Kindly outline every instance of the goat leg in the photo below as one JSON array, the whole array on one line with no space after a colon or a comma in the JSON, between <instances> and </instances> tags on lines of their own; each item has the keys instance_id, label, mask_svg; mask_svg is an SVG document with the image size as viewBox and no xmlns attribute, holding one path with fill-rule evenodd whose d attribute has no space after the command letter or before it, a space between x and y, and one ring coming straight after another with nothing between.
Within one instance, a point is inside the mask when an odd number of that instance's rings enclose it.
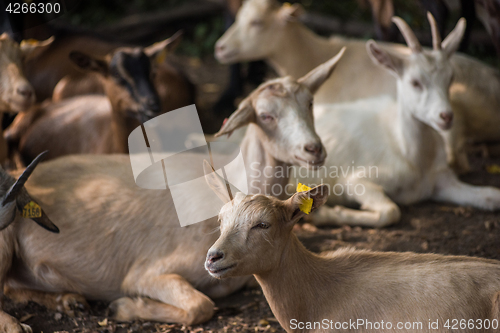
<instances>
[{"instance_id":1,"label":"goat leg","mask_svg":"<svg viewBox=\"0 0 500 333\"><path fill-rule=\"evenodd\" d=\"M53 293L24 289L17 289L6 287L5 290L5 295L16 303L27 303L30 301L34 302L46 307L47 309L64 313L71 317L75 317L75 310L81 310L86 309L89 307L85 299L82 295L69 293Z\"/></svg>"},{"instance_id":2,"label":"goat leg","mask_svg":"<svg viewBox=\"0 0 500 333\"><path fill-rule=\"evenodd\" d=\"M459 205L467 206L467 205L486 210L496 210L500 209L500 189L492 187L470 185L460 181L451 169L447 169L437 175L436 181L436 185L432 199L443 202L447 202Z\"/></svg>"},{"instance_id":3,"label":"goat leg","mask_svg":"<svg viewBox=\"0 0 500 333\"><path fill-rule=\"evenodd\" d=\"M214 310L214 303L205 295L196 289L187 281L179 275L175 274L164 274L166 275L148 276L142 276L139 280L132 283L127 289L127 283L124 284L128 294L140 295L142 296L137 298L123 297L114 301L110 304L110 308L113 313L115 318L120 321L129 321L137 319L159 321L173 323L181 323L189 325L205 322L213 316Z\"/></svg>"},{"instance_id":4,"label":"goat leg","mask_svg":"<svg viewBox=\"0 0 500 333\"><path fill-rule=\"evenodd\" d=\"M7 274L11 266L14 248L12 226L7 228L0 233L0 332L5 333L31 333L32 331L29 326L21 323L16 319L3 311L4 287Z\"/></svg>"},{"instance_id":5,"label":"goat leg","mask_svg":"<svg viewBox=\"0 0 500 333\"><path fill-rule=\"evenodd\" d=\"M383 189L379 186L369 181L359 179L351 180L348 182L353 185L361 184L364 188L364 193L361 195L352 194L351 200L360 204L362 210L357 210L348 208L341 206L336 206L332 208L324 206L320 207L312 217L313 224L318 225L325 225L329 224L372 227L383 227L398 222L400 218L400 211L398 206L389 198L385 195Z\"/></svg>"}]
</instances>

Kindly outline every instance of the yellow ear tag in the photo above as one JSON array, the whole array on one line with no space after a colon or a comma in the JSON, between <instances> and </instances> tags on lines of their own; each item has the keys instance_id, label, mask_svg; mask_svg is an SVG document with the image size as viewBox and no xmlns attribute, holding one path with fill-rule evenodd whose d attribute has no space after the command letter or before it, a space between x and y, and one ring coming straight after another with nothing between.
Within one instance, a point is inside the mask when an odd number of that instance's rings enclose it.
<instances>
[{"instance_id":1,"label":"yellow ear tag","mask_svg":"<svg viewBox=\"0 0 500 333\"><path fill-rule=\"evenodd\" d=\"M491 174L500 174L500 166L496 164L492 164L487 166L486 167L487 172Z\"/></svg>"},{"instance_id":2,"label":"yellow ear tag","mask_svg":"<svg viewBox=\"0 0 500 333\"><path fill-rule=\"evenodd\" d=\"M158 65L162 64L165 60L167 55L167 51L168 50L164 49L156 56L156 62Z\"/></svg>"},{"instance_id":3,"label":"yellow ear tag","mask_svg":"<svg viewBox=\"0 0 500 333\"><path fill-rule=\"evenodd\" d=\"M283 7L287 8L292 6L291 3L287 2L285 2L284 4L283 2Z\"/></svg>"},{"instance_id":4,"label":"yellow ear tag","mask_svg":"<svg viewBox=\"0 0 500 333\"><path fill-rule=\"evenodd\" d=\"M25 205L23 209L22 216L25 218L38 218L42 217L42 211L40 206L36 203L32 201L29 202L29 203Z\"/></svg>"},{"instance_id":5,"label":"yellow ear tag","mask_svg":"<svg viewBox=\"0 0 500 333\"><path fill-rule=\"evenodd\" d=\"M39 41L35 39L24 39L26 40L22 40L20 45L22 46L27 45L34 45L38 44Z\"/></svg>"},{"instance_id":6,"label":"yellow ear tag","mask_svg":"<svg viewBox=\"0 0 500 333\"><path fill-rule=\"evenodd\" d=\"M302 203L299 207L300 210L308 215L311 211L313 203L313 199L311 198L305 198ZM311 190L311 188L303 184L299 183L298 182L297 188L297 192L302 192L306 191Z\"/></svg>"}]
</instances>

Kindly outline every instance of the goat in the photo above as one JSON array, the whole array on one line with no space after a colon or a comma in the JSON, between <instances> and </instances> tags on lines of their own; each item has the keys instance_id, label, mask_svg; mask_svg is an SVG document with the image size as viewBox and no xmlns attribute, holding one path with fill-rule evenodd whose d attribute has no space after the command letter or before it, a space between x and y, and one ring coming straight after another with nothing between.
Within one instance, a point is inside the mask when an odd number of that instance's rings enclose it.
<instances>
[{"instance_id":1,"label":"goat","mask_svg":"<svg viewBox=\"0 0 500 333\"><path fill-rule=\"evenodd\" d=\"M27 163L42 151L50 149L47 159L69 154L112 153L126 153L128 149L128 136L132 130L148 119L167 111L159 98L160 93L165 97L172 93L155 84L156 80L165 80L166 71L156 71L158 63L162 63L165 55L178 41L179 36L175 35L171 38L144 48L117 48L102 59L79 52L70 52L70 58L77 66L99 78L106 92L106 96L93 95L79 96L53 103L47 102L18 116L6 132L6 138L10 146L17 148L23 162Z\"/></svg>"},{"instance_id":2,"label":"goat","mask_svg":"<svg viewBox=\"0 0 500 333\"><path fill-rule=\"evenodd\" d=\"M195 97L195 90L194 86L182 71L177 68L168 61L168 55L172 54L179 45L182 39L182 31L179 31L169 38L164 50L155 58L155 62L152 62L152 81L158 93L160 100L163 112L174 110L194 103ZM62 54L67 56L58 72L65 73L70 73L61 78L53 88L52 100L56 102L66 98L88 94L101 94L105 93L105 88L98 74L78 71L70 71L67 67L72 64L68 59L67 54L71 54L70 50L84 52L89 47L84 43L93 43L101 41L92 39L84 42L78 39L84 36L80 36L67 45L65 44L69 41L65 39L58 44L63 49L56 48L45 52L43 58L38 60L47 60L48 57L52 62ZM37 62L34 72L39 76L41 71L40 64ZM113 52L121 47L114 44L110 44L113 46L109 52ZM105 57L107 54L93 53L94 57ZM81 47L85 44L85 48Z\"/></svg>"},{"instance_id":3,"label":"goat","mask_svg":"<svg viewBox=\"0 0 500 333\"><path fill-rule=\"evenodd\" d=\"M237 194L232 201L219 187L226 182L207 167L206 179L217 195L226 203L220 211L220 236L207 253L205 267L212 277L219 279L239 277L253 274L260 285L275 317L287 332L417 332L450 332L445 326L454 320L473 321L473 327L460 328L462 332L497 332L499 316L498 299L500 292L500 261L462 256L388 252L374 252L365 250L341 249L324 256L313 254L304 247L292 231L294 224L306 214L300 208L305 200L312 200L312 210L316 209L327 201L329 189L327 185L320 185L308 191L297 193L287 200L283 201L270 196ZM421 323L408 329L405 323ZM479 324L487 321L490 331ZM429 326L438 320L438 326Z\"/></svg>"},{"instance_id":4,"label":"goat","mask_svg":"<svg viewBox=\"0 0 500 333\"><path fill-rule=\"evenodd\" d=\"M55 102L66 98L88 94L105 94L104 88L98 76L80 71L69 58L69 54L74 51L85 52L91 50L94 57L101 58L121 47L130 47L130 46L110 41L91 35L83 33L60 32L55 36L53 44L38 55L24 62L26 76L33 85L39 102L52 98ZM169 62L165 55L174 51L181 41L182 32L178 32L169 39L166 52L161 55L153 65L155 72L153 81L160 97L163 110L168 111L192 104L194 100L194 87L184 74Z\"/></svg>"},{"instance_id":5,"label":"goat","mask_svg":"<svg viewBox=\"0 0 500 333\"><path fill-rule=\"evenodd\" d=\"M221 63L230 63L265 59L275 68L280 75L289 75L299 77L340 50L344 46L348 46L344 63L330 80L325 83L315 97L316 103L331 103L348 102L362 98L390 95L396 100L397 88L392 76L388 72L373 64L365 49L365 41L345 39L337 37L328 39L317 36L297 20L304 10L299 4L280 6L276 0L249 0L242 6L235 23L216 43L215 56ZM500 140L500 99L497 93L500 89L500 72L467 56L456 54L451 59L454 75L454 81L450 89L450 98L455 115L454 125L451 131L442 133L446 142L449 163L462 171L466 171L470 168L464 150L465 139L470 139L481 142ZM382 44L392 52L411 53L406 47L396 44Z\"/></svg>"},{"instance_id":6,"label":"goat","mask_svg":"<svg viewBox=\"0 0 500 333\"><path fill-rule=\"evenodd\" d=\"M0 35L0 122L5 112L13 112L15 113L29 109L33 104L35 100L35 95L32 87L28 81L24 76L23 71L22 62L33 57L35 57L53 42L51 39L41 42L24 42L20 45L9 37L6 32ZM3 163L7 158L7 145L2 133L0 133L0 163Z\"/></svg>"},{"instance_id":7,"label":"goat","mask_svg":"<svg viewBox=\"0 0 500 333\"><path fill-rule=\"evenodd\" d=\"M76 297L65 293L79 294L86 298L112 301L110 306L118 320L140 319L191 324L207 321L213 314L214 306L209 297L219 297L227 295L243 286L250 278L237 278L222 284L208 275L203 268L205 253L218 236L216 218L182 228L177 219L170 191L161 192L139 188L135 183L128 155L77 155L67 156L40 164L26 184L27 190L37 199L61 231L59 238L42 233L23 221L15 221L11 226L9 237L1 238L10 242L16 238L16 247L7 252L2 262L12 263L11 267L2 267L0 277L6 278L7 296L18 301L34 300L50 307L63 306L62 301L72 303ZM312 93L328 78L342 54L298 80L288 77L272 80L263 84L244 100L218 132L218 136L229 134L239 127L249 125L241 149L249 179L242 177L244 181L253 181L250 192L269 193L269 184L287 184L288 178L266 177L264 170L280 165L320 166L325 158L325 152L315 131L311 109ZM199 202L191 208L196 211L203 203ZM242 165L234 166L241 175ZM14 253L17 258L23 258L13 262ZM7 245L0 243L0 250Z\"/></svg>"},{"instance_id":8,"label":"goat","mask_svg":"<svg viewBox=\"0 0 500 333\"><path fill-rule=\"evenodd\" d=\"M447 91L453 76L453 69L449 60L458 47L465 27L463 18L442 43L434 18L429 13L434 47L432 51L423 50L410 27L400 18L393 19L413 52L410 56L389 52L373 41L367 42L367 50L374 62L396 77L398 92L397 102L393 102L390 98L370 99L353 103L316 105L316 128L328 152L325 168L309 175L302 183L328 183L334 195L330 196L329 204L338 206L331 208L324 207L311 218L318 225L330 223L382 227L398 222L400 218L399 204L411 204L425 200L432 200L472 206L483 209L496 210L500 208L500 190L492 187L478 187L461 182L446 162L446 156L442 140L437 131L451 128L453 115ZM342 206L361 206L361 211Z\"/></svg>"},{"instance_id":9,"label":"goat","mask_svg":"<svg viewBox=\"0 0 500 333\"><path fill-rule=\"evenodd\" d=\"M0 196L2 199L0 210L0 271L7 271L11 268L13 256L17 242L14 235L14 229L10 226L13 222L22 220L28 223L28 217L34 221L45 229L54 233L59 233L58 227L54 225L40 206L37 201L33 199L24 187L25 183L39 162L43 158L44 154L42 153L23 171L20 177L16 180L0 167ZM31 332L29 326L17 322L17 320L2 311L4 291L3 286L6 280L6 275L0 276L0 310L0 331L8 333L27 332ZM18 209L26 218L17 215Z\"/></svg>"}]
</instances>

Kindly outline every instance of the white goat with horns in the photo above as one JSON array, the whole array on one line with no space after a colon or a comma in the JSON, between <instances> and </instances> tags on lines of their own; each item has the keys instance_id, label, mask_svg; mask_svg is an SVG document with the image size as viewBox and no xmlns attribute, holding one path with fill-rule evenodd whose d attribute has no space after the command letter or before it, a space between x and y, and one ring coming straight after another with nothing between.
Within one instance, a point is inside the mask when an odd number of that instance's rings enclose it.
<instances>
[{"instance_id":1,"label":"white goat with horns","mask_svg":"<svg viewBox=\"0 0 500 333\"><path fill-rule=\"evenodd\" d=\"M453 70L449 59L459 46L465 27L465 19L460 19L456 27L442 43L433 17L429 13L428 18L431 24L434 49L430 51L424 50L409 26L401 19L396 17L392 19L399 28L412 52L409 56L387 51L372 40L367 43L367 49L373 61L393 75L397 84L398 94L397 103L391 99L367 100L343 105L315 104L316 129L329 153L325 166L301 182L308 184L328 183L331 193L329 204L338 206L331 208L324 207L311 218L318 225L329 223L381 227L400 221L400 211L397 204L411 204L424 200L432 200L472 206L483 209L495 210L500 208L500 190L492 187L479 187L462 183L447 164L443 141L437 131L450 128L453 114L449 99L448 89L453 78ZM343 206L361 206L361 211Z\"/></svg>"}]
</instances>

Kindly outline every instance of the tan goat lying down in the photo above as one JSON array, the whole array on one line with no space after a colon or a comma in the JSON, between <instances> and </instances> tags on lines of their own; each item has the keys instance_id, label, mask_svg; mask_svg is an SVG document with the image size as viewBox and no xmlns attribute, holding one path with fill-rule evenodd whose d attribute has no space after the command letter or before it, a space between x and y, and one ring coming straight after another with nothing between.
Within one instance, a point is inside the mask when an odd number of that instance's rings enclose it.
<instances>
[{"instance_id":1,"label":"tan goat lying down","mask_svg":"<svg viewBox=\"0 0 500 333\"><path fill-rule=\"evenodd\" d=\"M270 196L237 194L234 199L230 202L222 179L213 172L206 175L207 181L221 199L226 203L219 215L221 235L208 252L205 266L212 276L218 278L236 277L253 274L261 286L273 312L284 329L291 332L451 332L444 327L448 319L451 327L453 319L474 320L474 329L461 329L460 332L492 332L497 330L480 330L478 324L497 325L500 318L500 261L461 256L448 256L428 254L365 251L348 249L340 249L326 256L314 255L304 247L292 231L294 224L305 215L299 208L305 198L312 198L314 210L327 202L328 186L321 185L309 191L297 193L287 200L283 201ZM438 320L438 329L431 329L428 325ZM351 326L352 320L361 326ZM411 330L404 326L412 323Z\"/></svg>"},{"instance_id":2,"label":"tan goat lying down","mask_svg":"<svg viewBox=\"0 0 500 333\"><path fill-rule=\"evenodd\" d=\"M215 306L209 297L223 297L242 287L251 277L238 278L222 283L208 275L203 265L206 252L218 236L216 218L182 228L179 223L170 191L141 189L135 184L129 157L125 155L75 155L59 158L39 165L25 186L60 229L60 235L53 235L19 218L0 233L0 287L7 286L7 296L18 302L35 301L53 309L61 308L70 314L69 303L84 302L84 298L112 301L111 308L118 320L129 320L139 319L192 324L211 319ZM245 166L238 165L236 174L244 181L254 181L253 186L248 186L251 193L268 193L273 185L286 186L289 178L265 178L263 170L277 166L301 165L305 167L321 165L325 158L325 151L315 131L312 111L312 95L330 75L342 53L297 81L289 77L272 80L263 84L247 97L223 126L218 135L230 133L239 127L249 125L241 149ZM5 326L8 333L21 331L16 320L0 311L0 329ZM203 202L193 202L191 208L195 211L203 207ZM249 177L243 172L246 167Z\"/></svg>"}]
</instances>

